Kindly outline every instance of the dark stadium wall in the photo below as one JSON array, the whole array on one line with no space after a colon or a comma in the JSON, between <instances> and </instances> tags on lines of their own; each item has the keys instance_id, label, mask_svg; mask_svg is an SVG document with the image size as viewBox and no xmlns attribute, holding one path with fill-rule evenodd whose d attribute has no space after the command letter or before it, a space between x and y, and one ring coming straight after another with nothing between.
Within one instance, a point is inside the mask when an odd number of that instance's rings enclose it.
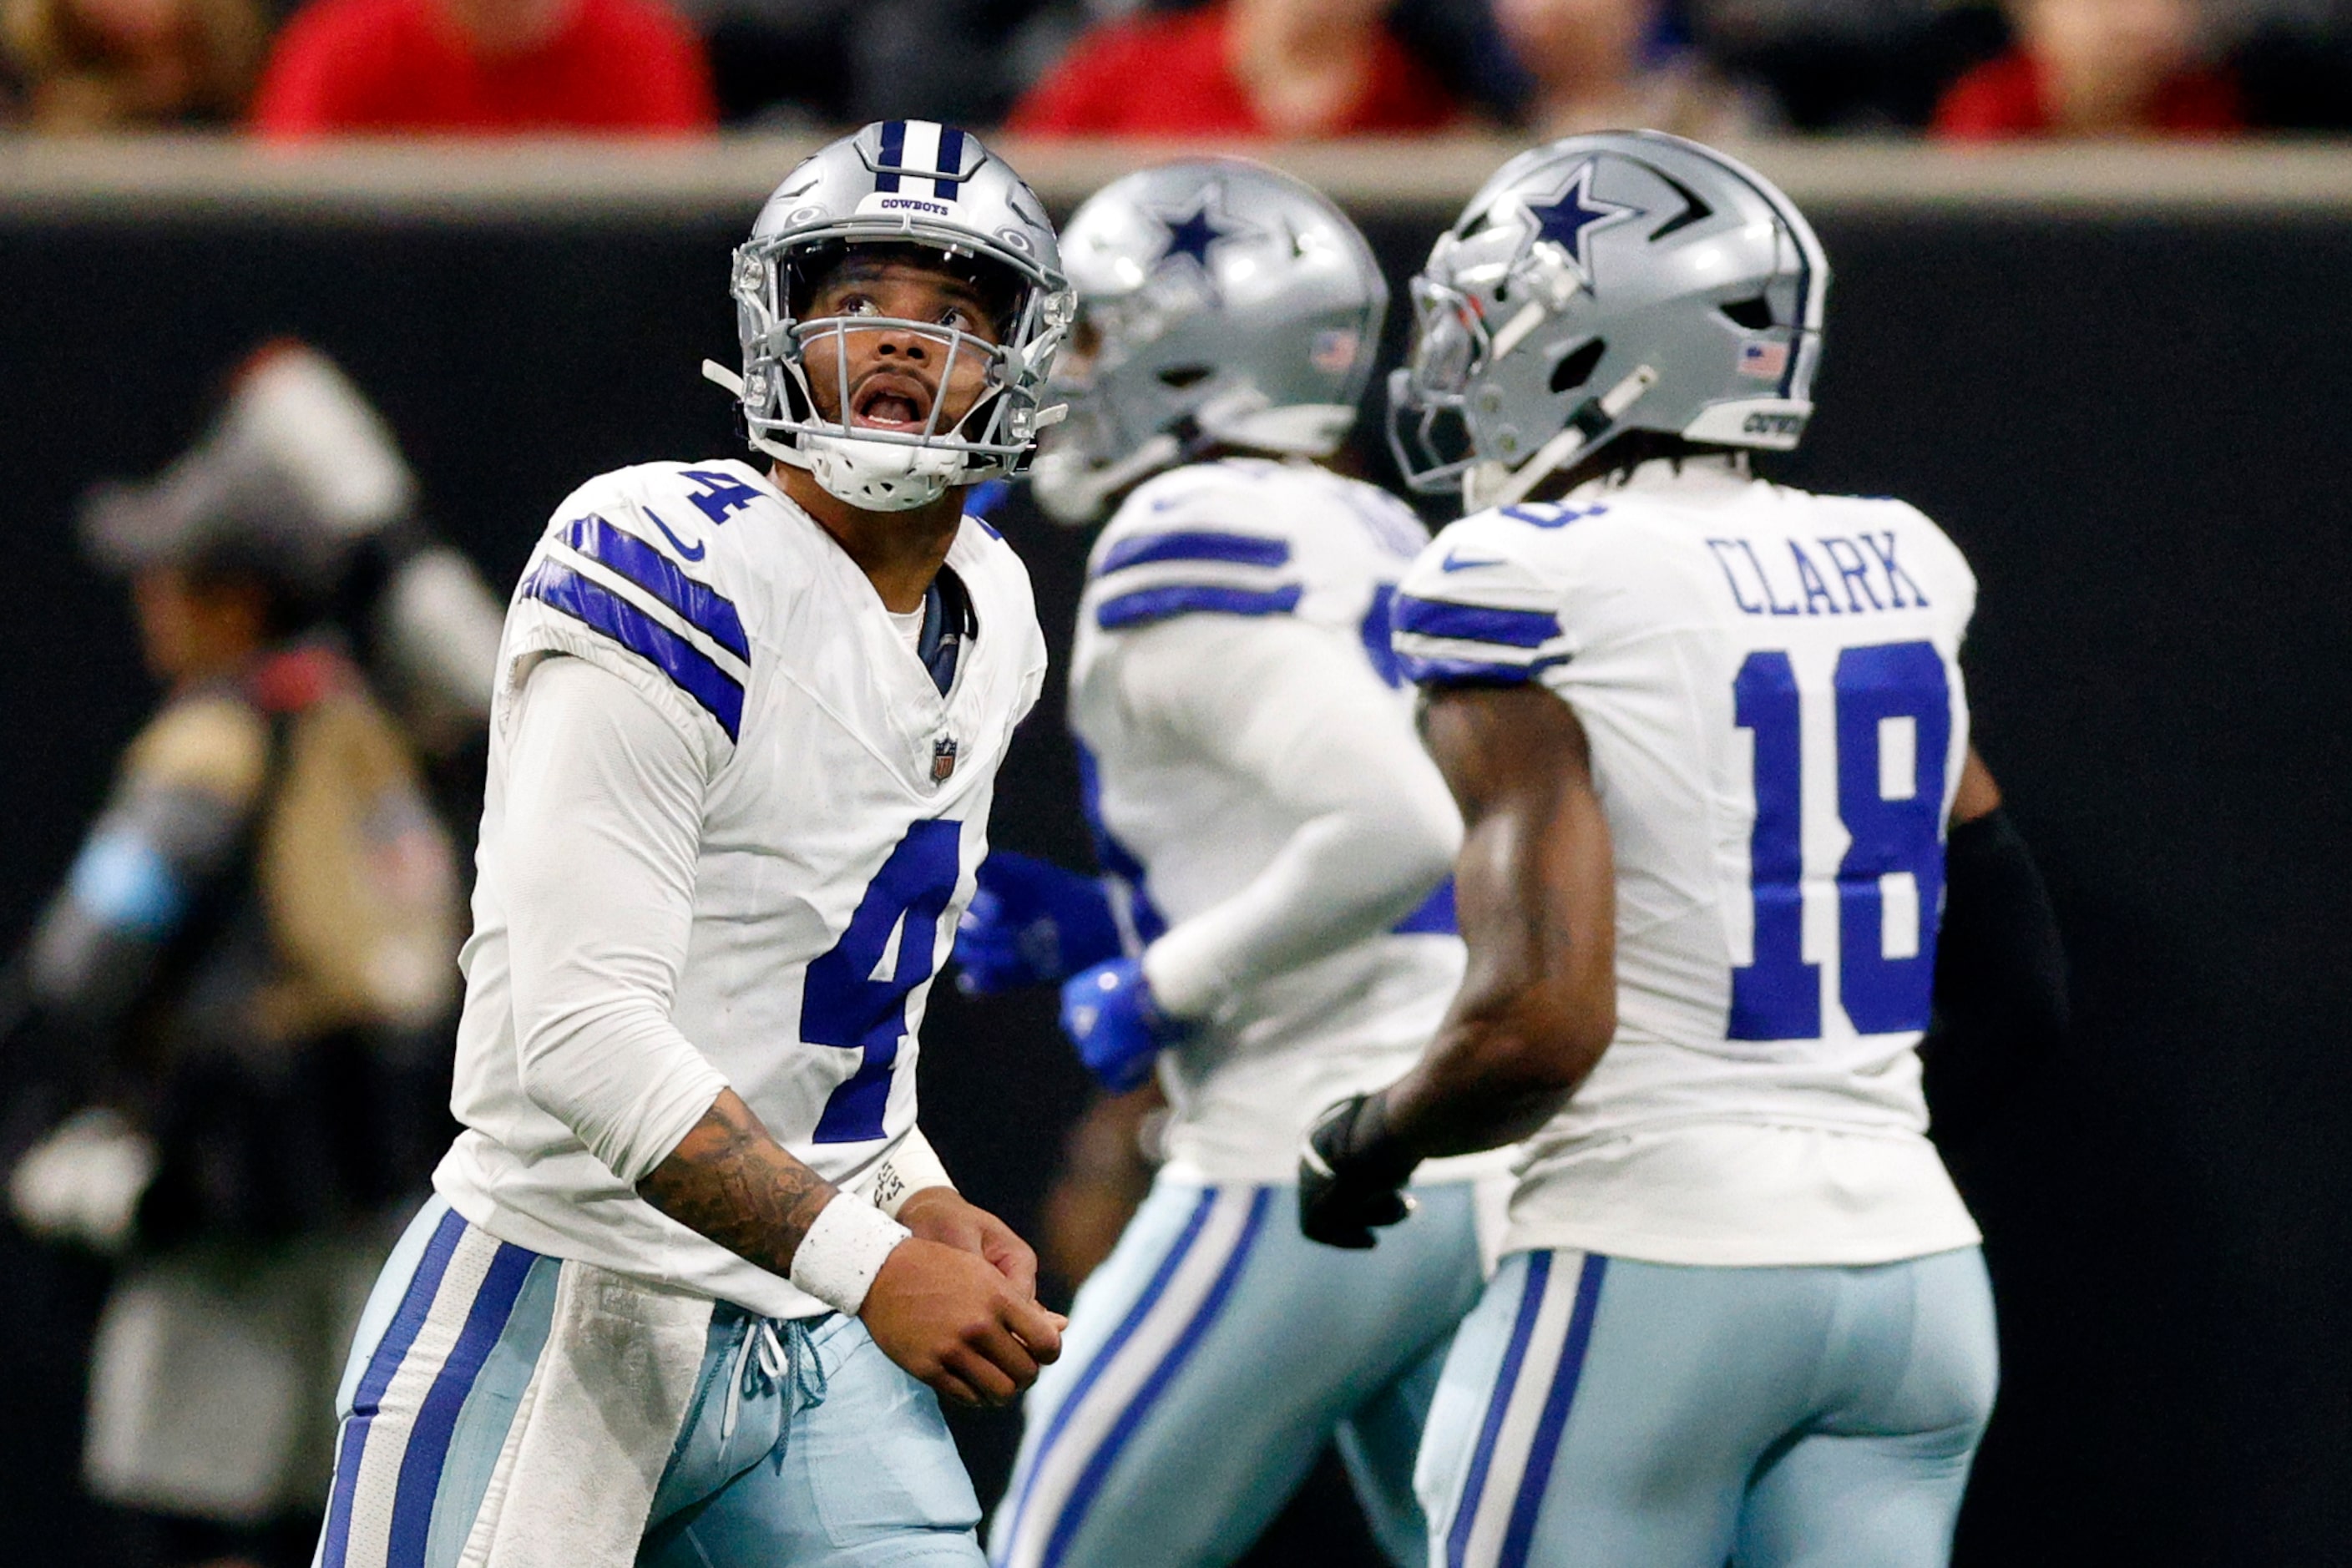
<instances>
[{"instance_id":1,"label":"dark stadium wall","mask_svg":"<svg viewBox=\"0 0 2352 1568\"><path fill-rule=\"evenodd\" d=\"M2002 1312L2004 1387L1961 1530L1964 1563L2341 1562L2352 1523L2352 1211L2342 1199L2352 1100L2347 772L2352 765L2352 510L2338 454L2352 405L2352 218L1999 216L1927 206L1820 214L1835 269L1821 411L1806 450L1776 471L1811 488L1905 496L1944 522L1970 555L1983 585L1968 661L1979 742L2049 873L2074 959L2079 1026L2071 1054L1953 1162L1983 1224ZM292 223L232 216L51 222L0 219L0 470L12 515L0 660L0 923L14 938L64 865L118 750L150 701L121 592L75 558L68 530L77 490L99 476L152 471L194 432L220 371L264 335L292 331L323 345L380 401L422 476L432 515L506 585L555 502L588 473L633 460L730 452L728 409L694 367L733 352L724 279L737 217L683 223ZM922 1057L927 1125L971 1193L1025 1227L1086 1086L1054 1032L1047 999L971 1005L939 987ZM12 1232L1 1240L0 1519L78 1562L67 1510L89 1278L36 1263ZM1001 790L995 842L1085 861L1056 687L1021 739ZM1014 502L1005 522L1035 573L1049 637L1065 648L1085 544ZM1004 1472L1013 1424L1003 1417L961 1426L984 1497ZM1374 231L1400 284L1433 226L1397 220Z\"/></svg>"}]
</instances>

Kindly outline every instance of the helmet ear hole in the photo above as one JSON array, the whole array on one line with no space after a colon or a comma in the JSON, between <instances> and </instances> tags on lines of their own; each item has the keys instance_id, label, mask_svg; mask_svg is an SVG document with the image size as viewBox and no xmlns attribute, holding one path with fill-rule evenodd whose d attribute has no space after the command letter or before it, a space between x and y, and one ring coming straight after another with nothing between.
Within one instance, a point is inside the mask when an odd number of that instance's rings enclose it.
<instances>
[{"instance_id":1,"label":"helmet ear hole","mask_svg":"<svg viewBox=\"0 0 2352 1568\"><path fill-rule=\"evenodd\" d=\"M1554 368L1549 380L1549 390L1556 395L1564 394L1582 385L1589 380L1606 351L1605 340L1594 338L1574 351L1563 356Z\"/></svg>"},{"instance_id":2,"label":"helmet ear hole","mask_svg":"<svg viewBox=\"0 0 2352 1568\"><path fill-rule=\"evenodd\" d=\"M1719 306L1720 313L1736 324L1748 331L1764 331L1775 325L1772 310L1769 300L1760 294L1752 298Z\"/></svg>"},{"instance_id":3,"label":"helmet ear hole","mask_svg":"<svg viewBox=\"0 0 2352 1568\"><path fill-rule=\"evenodd\" d=\"M1160 372L1159 378L1163 384L1174 390L1184 390L1203 382L1215 374L1213 366L1194 364L1170 367Z\"/></svg>"}]
</instances>

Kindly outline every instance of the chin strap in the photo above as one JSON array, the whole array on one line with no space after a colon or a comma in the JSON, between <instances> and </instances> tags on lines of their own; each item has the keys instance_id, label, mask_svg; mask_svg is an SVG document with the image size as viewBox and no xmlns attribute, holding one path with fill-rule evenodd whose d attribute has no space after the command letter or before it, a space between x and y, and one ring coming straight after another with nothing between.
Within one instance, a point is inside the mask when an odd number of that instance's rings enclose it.
<instances>
[{"instance_id":1,"label":"chin strap","mask_svg":"<svg viewBox=\"0 0 2352 1568\"><path fill-rule=\"evenodd\" d=\"M1516 470L1493 462L1476 464L1463 475L1465 509L1472 512L1516 504L1617 423L1623 414L1655 384L1660 376L1654 367L1643 363L1604 394L1580 405L1566 426Z\"/></svg>"}]
</instances>

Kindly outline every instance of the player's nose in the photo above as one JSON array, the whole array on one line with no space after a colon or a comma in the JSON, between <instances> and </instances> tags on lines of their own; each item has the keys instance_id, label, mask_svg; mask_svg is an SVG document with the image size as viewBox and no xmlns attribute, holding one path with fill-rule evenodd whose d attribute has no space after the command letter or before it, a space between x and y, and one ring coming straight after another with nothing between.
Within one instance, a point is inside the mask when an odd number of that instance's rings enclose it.
<instances>
[{"instance_id":1,"label":"player's nose","mask_svg":"<svg viewBox=\"0 0 2352 1568\"><path fill-rule=\"evenodd\" d=\"M875 344L877 358L900 359L920 363L929 362L930 346L923 335L909 327L893 327L881 330Z\"/></svg>"}]
</instances>

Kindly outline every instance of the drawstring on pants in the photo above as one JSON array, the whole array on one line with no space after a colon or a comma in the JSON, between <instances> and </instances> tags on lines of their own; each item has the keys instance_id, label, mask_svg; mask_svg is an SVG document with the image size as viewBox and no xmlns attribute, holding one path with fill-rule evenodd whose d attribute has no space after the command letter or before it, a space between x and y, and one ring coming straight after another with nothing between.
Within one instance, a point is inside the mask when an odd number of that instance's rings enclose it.
<instances>
[{"instance_id":1,"label":"drawstring on pants","mask_svg":"<svg viewBox=\"0 0 2352 1568\"><path fill-rule=\"evenodd\" d=\"M807 1329L800 1321L747 1317L729 1374L718 1436L722 1451L737 1427L743 1400L773 1394L793 1401L785 1411L771 1455L781 1466L792 1415L822 1404L827 1393L825 1374Z\"/></svg>"}]
</instances>

